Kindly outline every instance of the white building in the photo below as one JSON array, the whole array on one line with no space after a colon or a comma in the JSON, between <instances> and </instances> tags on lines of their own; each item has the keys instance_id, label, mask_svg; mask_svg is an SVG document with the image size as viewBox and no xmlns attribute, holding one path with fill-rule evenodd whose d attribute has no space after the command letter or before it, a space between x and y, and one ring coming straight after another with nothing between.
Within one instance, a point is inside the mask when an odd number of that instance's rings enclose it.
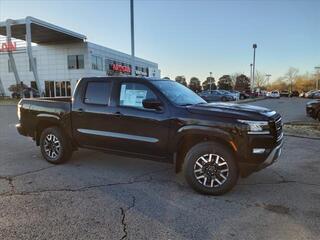
<instances>
[{"instance_id":1,"label":"white building","mask_svg":"<svg viewBox=\"0 0 320 240\"><path fill-rule=\"evenodd\" d=\"M2 37L0 40L0 95L2 90L7 97L11 95L8 89L10 85L17 84L22 82L29 87L40 90L46 96L69 96L74 88L76 81L82 77L97 76L132 75L132 70L135 76L141 76L160 77L160 71L157 64L150 61L135 57L133 62L131 55L85 41L87 40L85 36L51 24L28 16L26 19L14 20L8 20L4 22L0 22L0 34ZM132 61L134 65L132 69Z\"/></svg>"}]
</instances>

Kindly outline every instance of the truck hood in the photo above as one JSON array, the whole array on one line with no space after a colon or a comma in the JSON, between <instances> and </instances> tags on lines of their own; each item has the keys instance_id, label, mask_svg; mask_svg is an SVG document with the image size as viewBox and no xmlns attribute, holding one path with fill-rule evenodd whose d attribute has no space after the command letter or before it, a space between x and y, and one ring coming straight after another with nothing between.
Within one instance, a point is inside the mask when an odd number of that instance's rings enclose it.
<instances>
[{"instance_id":1,"label":"truck hood","mask_svg":"<svg viewBox=\"0 0 320 240\"><path fill-rule=\"evenodd\" d=\"M276 112L266 108L250 105L241 104L233 103L222 103L209 103L193 105L187 107L187 109L190 113L199 114L211 114L218 117L219 116L224 117L241 119L246 120L268 120L272 116L276 114Z\"/></svg>"}]
</instances>

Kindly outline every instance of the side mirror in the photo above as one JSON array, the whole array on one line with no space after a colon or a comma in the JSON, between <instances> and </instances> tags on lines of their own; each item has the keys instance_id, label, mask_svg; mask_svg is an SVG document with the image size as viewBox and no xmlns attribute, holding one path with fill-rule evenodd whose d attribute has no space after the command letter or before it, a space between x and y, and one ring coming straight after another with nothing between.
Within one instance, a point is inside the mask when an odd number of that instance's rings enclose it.
<instances>
[{"instance_id":1,"label":"side mirror","mask_svg":"<svg viewBox=\"0 0 320 240\"><path fill-rule=\"evenodd\" d=\"M142 102L144 108L148 109L161 110L162 108L161 109L162 103L157 99L153 99L149 98L151 99L144 99Z\"/></svg>"}]
</instances>

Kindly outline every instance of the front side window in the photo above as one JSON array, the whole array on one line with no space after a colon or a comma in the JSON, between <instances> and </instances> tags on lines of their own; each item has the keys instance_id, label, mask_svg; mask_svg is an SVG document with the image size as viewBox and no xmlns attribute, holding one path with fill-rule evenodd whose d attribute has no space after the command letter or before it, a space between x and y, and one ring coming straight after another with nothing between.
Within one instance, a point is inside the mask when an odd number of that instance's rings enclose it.
<instances>
[{"instance_id":1,"label":"front side window","mask_svg":"<svg viewBox=\"0 0 320 240\"><path fill-rule=\"evenodd\" d=\"M88 104L95 104L104 105L108 105L111 89L111 83L109 82L88 82L86 90L84 102Z\"/></svg>"},{"instance_id":2,"label":"front side window","mask_svg":"<svg viewBox=\"0 0 320 240\"><path fill-rule=\"evenodd\" d=\"M181 84L174 81L168 80L154 80L156 81L151 81L153 85L154 85L172 102L177 105L183 106L190 105L205 103L207 103L201 97L188 88Z\"/></svg>"},{"instance_id":3,"label":"front side window","mask_svg":"<svg viewBox=\"0 0 320 240\"><path fill-rule=\"evenodd\" d=\"M68 58L68 69L83 69L84 67L84 55L69 55Z\"/></svg>"},{"instance_id":4,"label":"front side window","mask_svg":"<svg viewBox=\"0 0 320 240\"><path fill-rule=\"evenodd\" d=\"M147 99L157 99L156 95L145 85L140 83L122 83L121 85L120 96L120 100L119 105L122 106L128 106L132 107L143 108L142 100Z\"/></svg>"}]
</instances>

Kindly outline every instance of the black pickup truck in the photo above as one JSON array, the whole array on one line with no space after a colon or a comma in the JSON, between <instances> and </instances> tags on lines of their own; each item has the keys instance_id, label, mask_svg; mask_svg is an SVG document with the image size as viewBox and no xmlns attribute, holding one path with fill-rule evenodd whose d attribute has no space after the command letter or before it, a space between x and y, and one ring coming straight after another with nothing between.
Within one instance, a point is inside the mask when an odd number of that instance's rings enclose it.
<instances>
[{"instance_id":1,"label":"black pickup truck","mask_svg":"<svg viewBox=\"0 0 320 240\"><path fill-rule=\"evenodd\" d=\"M223 103L208 103L192 91L180 84L170 80L128 77L94 77L92 78L83 78L78 82L72 98L58 98L22 99L18 105L18 115L20 123L16 126L20 134L32 137L40 148L44 158L51 163L57 164L68 160L74 151L80 148L86 148L97 149L115 153L151 159L169 161L175 164L176 173L182 171L188 183L196 190L202 193L216 195L222 194L228 191L236 184L239 175L244 177L273 163L280 156L283 138L281 118L276 112L263 108L246 105Z\"/></svg>"}]
</instances>

